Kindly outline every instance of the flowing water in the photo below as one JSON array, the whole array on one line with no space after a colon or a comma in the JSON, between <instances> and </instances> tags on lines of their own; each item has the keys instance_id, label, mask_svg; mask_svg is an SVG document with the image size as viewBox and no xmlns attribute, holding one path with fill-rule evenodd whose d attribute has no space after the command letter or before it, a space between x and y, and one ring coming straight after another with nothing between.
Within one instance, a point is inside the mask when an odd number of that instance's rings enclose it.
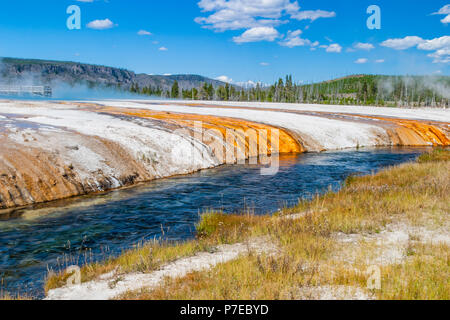
<instances>
[{"instance_id":1,"label":"flowing water","mask_svg":"<svg viewBox=\"0 0 450 320\"><path fill-rule=\"evenodd\" d=\"M420 147L356 150L284 156L280 158L280 168L278 174L271 176L261 176L259 166L241 165L225 166L188 175L159 180L135 187L89 197L84 197L56 202L48 205L16 211L11 219L0 221L0 289L13 294L24 292L38 298L43 297L43 285L48 268L58 270L74 263L83 264L86 260L97 261L116 255L140 242L164 236L166 240L184 240L194 237L195 227L201 213L209 209L218 209L230 213L248 210L258 214L272 213L285 206L295 205L299 198L308 198L317 193L332 189L337 190L345 178L352 174L368 174L384 167L412 160L426 149Z\"/></svg>"}]
</instances>

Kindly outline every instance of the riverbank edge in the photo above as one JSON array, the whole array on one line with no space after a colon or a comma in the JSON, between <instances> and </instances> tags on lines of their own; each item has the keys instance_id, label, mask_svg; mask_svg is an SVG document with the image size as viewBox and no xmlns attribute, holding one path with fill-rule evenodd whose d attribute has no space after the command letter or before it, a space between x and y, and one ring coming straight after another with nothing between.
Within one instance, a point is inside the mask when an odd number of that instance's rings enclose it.
<instances>
[{"instance_id":1,"label":"riverbank edge","mask_svg":"<svg viewBox=\"0 0 450 320\"><path fill-rule=\"evenodd\" d=\"M16 170L9 175L4 173L6 184L2 187L3 192L0 196L0 220L17 217L24 209L50 205L54 202L85 196L100 194L107 192L135 186L141 183L146 183L158 179L177 176L174 172L157 176L139 175L135 171L122 177L116 176L104 175L98 179L94 177L94 182L84 179L80 180L73 171L74 165L68 163L62 167L51 165L45 167L61 169L61 174L43 175L51 179L42 183L42 179L35 172L24 174L23 169L33 167L28 165ZM434 145L448 146L450 142L447 137L448 133L447 126L443 121L440 125L428 124L428 120L414 120L387 118L381 118L367 115L359 114L357 118L367 118L379 122L389 120L389 130L384 126L378 127L385 133L381 134L386 137L381 139L379 132L370 138L371 142L360 145L358 139L356 148L365 147L369 148L374 147L411 146L424 147ZM211 117L229 121L231 119L237 122L253 123L259 126L269 126L285 132L298 146L302 151L311 152L343 150L347 148L340 148L336 145L325 147L322 139L313 139L314 135L296 133L296 129L289 129L281 125L272 125L266 124L264 119L259 121L246 120L239 117L230 117L196 114L195 117ZM216 167L216 163L205 166L201 169L184 169L180 175L189 174L210 168ZM134 114L125 106L121 112L129 116L133 115L143 119L147 117L143 114ZM119 111L108 110L112 114L121 115ZM181 114L183 119L189 116L194 116L194 114ZM121 186L117 187L113 181L121 181ZM400 134L397 130L407 131ZM16 177L23 177L17 182ZM306 144L313 146L306 148ZM53 179L58 176L60 180ZM441 127L445 125L445 131ZM25 159L18 156L17 159ZM397 128L393 130L392 125ZM152 110L142 110L148 112ZM351 135L355 135L357 131Z\"/></svg>"},{"instance_id":2,"label":"riverbank edge","mask_svg":"<svg viewBox=\"0 0 450 320\"><path fill-rule=\"evenodd\" d=\"M449 189L450 149L435 149L419 157L417 163L409 163L383 170L377 174L361 177L349 177L339 192L329 192L310 201L301 201L295 208L286 208L273 216L257 216L247 213L240 215L226 215L219 212L210 212L203 215L197 227L197 240L180 243L162 243L158 241L141 245L103 263L88 264L81 268L81 282L89 282L111 272L117 275L118 282L121 275L137 272L150 273L172 262L204 252L213 252L218 245L244 243L255 237L268 236L281 252L275 256L248 253L233 261L221 264L207 271L195 272L179 279L167 280L156 288L128 292L118 298L125 299L317 299L322 295L345 299L357 296L367 298L390 299L448 299L449 286L445 280L449 274L449 243L445 241L449 234L448 218L449 208L446 199ZM365 272L370 265L378 268L383 286L380 290L366 290L367 276ZM53 289L65 286L70 274L61 272L49 274L45 287L46 293ZM392 249L395 244L381 245L386 235L398 235L407 232L407 239L401 248ZM393 263L374 263L378 252L378 257L386 259ZM420 241L425 234L432 235L425 241ZM437 261L430 263L430 257Z\"/></svg>"}]
</instances>

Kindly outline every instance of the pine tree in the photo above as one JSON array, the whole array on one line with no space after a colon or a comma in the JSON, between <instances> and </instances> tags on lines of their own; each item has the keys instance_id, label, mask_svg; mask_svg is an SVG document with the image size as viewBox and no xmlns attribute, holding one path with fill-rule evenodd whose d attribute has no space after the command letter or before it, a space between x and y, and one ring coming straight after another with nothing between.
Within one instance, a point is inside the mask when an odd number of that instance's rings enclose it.
<instances>
[{"instance_id":1,"label":"pine tree","mask_svg":"<svg viewBox=\"0 0 450 320\"><path fill-rule=\"evenodd\" d=\"M175 79L175 81L172 86L171 93L171 98L179 98L179 86L177 81Z\"/></svg>"},{"instance_id":2,"label":"pine tree","mask_svg":"<svg viewBox=\"0 0 450 320\"><path fill-rule=\"evenodd\" d=\"M213 83L210 83L207 89L208 97L209 100L213 100L214 98L214 88L212 84Z\"/></svg>"}]
</instances>

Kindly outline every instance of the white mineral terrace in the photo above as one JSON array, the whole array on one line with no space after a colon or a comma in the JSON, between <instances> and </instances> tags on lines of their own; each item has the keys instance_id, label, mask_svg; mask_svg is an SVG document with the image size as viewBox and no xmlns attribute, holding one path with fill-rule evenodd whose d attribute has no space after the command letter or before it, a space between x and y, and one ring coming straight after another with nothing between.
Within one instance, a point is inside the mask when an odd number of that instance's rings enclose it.
<instances>
[{"instance_id":1,"label":"white mineral terrace","mask_svg":"<svg viewBox=\"0 0 450 320\"><path fill-rule=\"evenodd\" d=\"M196 121L207 121L209 128L250 128L279 129L284 135L280 141L279 152L295 152L318 151L362 147L399 145L449 145L449 135L450 110L440 109L405 109L341 106L329 106L231 102L122 100L79 102L10 101L2 100L0 106L0 209L22 206L131 185L153 179L188 173L224 164L225 159L219 157L211 145L195 134L196 130L185 119ZM225 150L234 150L235 144L218 135L214 135ZM232 162L237 159L233 152Z\"/></svg>"}]
</instances>

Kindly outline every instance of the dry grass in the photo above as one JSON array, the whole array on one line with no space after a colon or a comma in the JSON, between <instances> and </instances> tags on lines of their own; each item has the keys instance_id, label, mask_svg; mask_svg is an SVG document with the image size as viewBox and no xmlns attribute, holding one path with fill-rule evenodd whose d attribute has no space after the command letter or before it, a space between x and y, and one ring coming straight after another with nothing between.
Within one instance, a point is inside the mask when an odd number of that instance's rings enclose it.
<instances>
[{"instance_id":1,"label":"dry grass","mask_svg":"<svg viewBox=\"0 0 450 320\"><path fill-rule=\"evenodd\" d=\"M207 251L212 248L208 241L191 241L180 244L163 243L156 241L137 246L137 248L125 252L117 258L112 258L105 262L100 263L88 264L81 268L81 278L82 282L87 282L97 278L101 275L114 271L120 273L143 272L150 272L156 270L162 265L181 258L191 256L200 251ZM46 292L52 289L64 286L70 276L63 271L57 274L53 273L48 275L45 287Z\"/></svg>"},{"instance_id":2,"label":"dry grass","mask_svg":"<svg viewBox=\"0 0 450 320\"><path fill-rule=\"evenodd\" d=\"M0 293L0 301L26 301L33 300L33 298L28 296L23 295L19 295L11 296L10 294L6 294Z\"/></svg>"},{"instance_id":3,"label":"dry grass","mask_svg":"<svg viewBox=\"0 0 450 320\"><path fill-rule=\"evenodd\" d=\"M387 266L382 269L383 280L382 278L383 287L377 296L381 299L393 299L397 300L402 299L427 300L450 300L450 253L449 246L444 244L437 244L435 245L418 243L411 246L409 254L412 257L402 264Z\"/></svg>"},{"instance_id":4,"label":"dry grass","mask_svg":"<svg viewBox=\"0 0 450 320\"><path fill-rule=\"evenodd\" d=\"M348 178L341 191L318 196L311 201L300 201L296 207L285 210L277 216L230 215L211 213L204 216L198 226L198 240L180 245L159 247L157 263L141 263L142 249L135 250L103 265L85 267L86 272L92 267L96 276L100 270L107 271L119 265L123 270L146 271L153 270L164 262L217 244L238 242L259 235L268 236L280 249L278 256L249 254L233 261L221 264L207 271L192 273L183 278L167 280L159 288L127 293L120 299L321 299L320 292L337 288L354 288L362 298L394 299L450 299L450 268L448 243L420 243L421 234L410 235L410 240L401 250L401 261L379 265L376 258L393 248L375 241L386 235L385 228L394 225L421 226L432 230L439 228L448 234L450 166L450 150L438 150L420 157L419 161L387 169L375 175ZM367 269L375 264L381 269L381 290L370 290L366 288L368 278ZM343 242L336 237L341 234L343 238L357 236L362 239L351 242ZM286 219L281 216L303 212L298 219ZM145 256L153 255L155 249L146 248ZM347 299L351 297L342 295L337 298ZM50 278L50 284L56 283Z\"/></svg>"},{"instance_id":5,"label":"dry grass","mask_svg":"<svg viewBox=\"0 0 450 320\"><path fill-rule=\"evenodd\" d=\"M450 155L447 149L440 148L436 148L433 152L429 153L425 153L419 157L418 161L419 163L434 162L449 161L450 159Z\"/></svg>"},{"instance_id":6,"label":"dry grass","mask_svg":"<svg viewBox=\"0 0 450 320\"><path fill-rule=\"evenodd\" d=\"M240 215L229 215L213 212L204 213L200 222L197 226L197 240L180 243L166 243L158 241L151 242L140 245L136 248L125 252L118 257L109 259L105 262L88 264L81 268L81 278L82 282L87 282L95 279L104 274L114 271L119 274L137 272L147 273L158 269L163 265L179 259L191 256L198 252L213 251L215 246L222 244L227 244L236 243L249 238L252 234L252 227L256 222L260 222L261 218L250 214ZM50 273L47 278L45 288L46 293L52 289L64 286L71 274L67 274L63 271L56 273Z\"/></svg>"}]
</instances>

